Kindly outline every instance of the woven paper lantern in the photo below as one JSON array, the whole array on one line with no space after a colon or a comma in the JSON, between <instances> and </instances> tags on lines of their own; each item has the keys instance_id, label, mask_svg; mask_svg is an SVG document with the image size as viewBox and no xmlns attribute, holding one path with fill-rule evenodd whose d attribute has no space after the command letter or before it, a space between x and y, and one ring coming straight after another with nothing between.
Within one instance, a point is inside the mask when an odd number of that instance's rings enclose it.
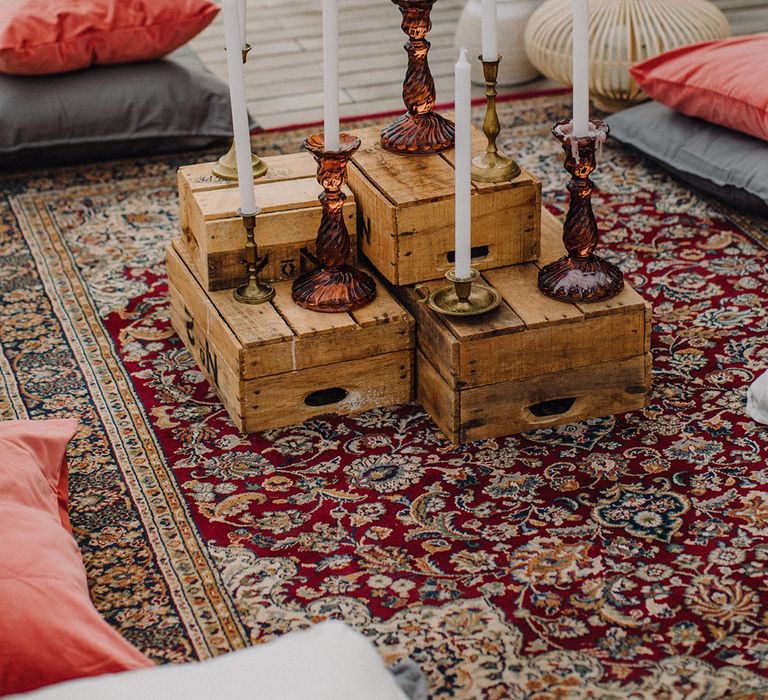
<instances>
[{"instance_id":1,"label":"woven paper lantern","mask_svg":"<svg viewBox=\"0 0 768 700\"><path fill-rule=\"evenodd\" d=\"M636 63L679 46L730 36L730 27L724 14L709 0L590 0L590 91L596 106L612 112L647 98L627 70ZM569 85L572 81L572 19L571 0L547 0L531 17L525 30L525 45L531 63L548 78Z\"/></svg>"}]
</instances>

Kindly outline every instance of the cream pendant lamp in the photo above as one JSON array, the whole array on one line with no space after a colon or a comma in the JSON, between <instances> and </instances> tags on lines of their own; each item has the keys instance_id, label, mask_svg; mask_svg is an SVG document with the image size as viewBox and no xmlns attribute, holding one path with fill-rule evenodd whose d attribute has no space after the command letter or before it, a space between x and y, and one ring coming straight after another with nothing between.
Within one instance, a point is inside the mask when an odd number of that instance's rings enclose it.
<instances>
[{"instance_id":1,"label":"cream pendant lamp","mask_svg":"<svg viewBox=\"0 0 768 700\"><path fill-rule=\"evenodd\" d=\"M647 98L629 74L629 68L636 63L674 48L694 43L730 36L730 26L724 14L709 0L590 0L590 93L597 107L612 112ZM572 24L571 0L547 0L531 16L525 31L525 47L531 62L544 76L561 83L570 85L572 72L571 60Z\"/></svg>"}]
</instances>

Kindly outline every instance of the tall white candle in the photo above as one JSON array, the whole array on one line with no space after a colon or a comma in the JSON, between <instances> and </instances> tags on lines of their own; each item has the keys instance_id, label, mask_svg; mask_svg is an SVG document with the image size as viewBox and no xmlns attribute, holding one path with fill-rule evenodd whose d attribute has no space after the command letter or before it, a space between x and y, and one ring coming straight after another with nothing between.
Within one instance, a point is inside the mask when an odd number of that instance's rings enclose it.
<instances>
[{"instance_id":1,"label":"tall white candle","mask_svg":"<svg viewBox=\"0 0 768 700\"><path fill-rule=\"evenodd\" d=\"M246 31L247 17L247 7L246 0L238 0L239 20L240 33L241 45L244 51L247 45Z\"/></svg>"},{"instance_id":2,"label":"tall white candle","mask_svg":"<svg viewBox=\"0 0 768 700\"><path fill-rule=\"evenodd\" d=\"M497 0L482 0L481 29L482 27L482 57L483 61L495 61L498 59L497 36Z\"/></svg>"},{"instance_id":3,"label":"tall white candle","mask_svg":"<svg viewBox=\"0 0 768 700\"><path fill-rule=\"evenodd\" d=\"M324 84L324 128L325 150L330 151L336 151L340 149L339 136L339 89L338 66L338 0L323 0L323 62Z\"/></svg>"},{"instance_id":4,"label":"tall white candle","mask_svg":"<svg viewBox=\"0 0 768 700\"><path fill-rule=\"evenodd\" d=\"M254 183L244 79L244 73L241 52L241 41L239 27L239 12L236 0L223 0L228 77L230 90L232 116L237 162L240 203L243 214L253 214L257 209L255 200Z\"/></svg>"},{"instance_id":5,"label":"tall white candle","mask_svg":"<svg viewBox=\"0 0 768 700\"><path fill-rule=\"evenodd\" d=\"M573 135L579 137L588 135L589 131L588 105L589 95L589 0L572 0L573 22Z\"/></svg>"},{"instance_id":6,"label":"tall white candle","mask_svg":"<svg viewBox=\"0 0 768 700\"><path fill-rule=\"evenodd\" d=\"M464 279L470 277L471 255L471 66L467 59L467 52L462 47L459 59L455 66L455 273L457 278Z\"/></svg>"}]
</instances>

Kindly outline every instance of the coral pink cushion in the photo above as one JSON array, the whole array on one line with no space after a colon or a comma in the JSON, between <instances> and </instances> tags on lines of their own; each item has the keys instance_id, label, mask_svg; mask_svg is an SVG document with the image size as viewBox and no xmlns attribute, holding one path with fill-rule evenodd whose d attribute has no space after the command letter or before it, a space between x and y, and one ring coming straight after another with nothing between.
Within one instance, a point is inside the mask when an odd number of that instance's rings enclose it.
<instances>
[{"instance_id":1,"label":"coral pink cushion","mask_svg":"<svg viewBox=\"0 0 768 700\"><path fill-rule=\"evenodd\" d=\"M0 0L0 72L21 75L40 75L78 70L98 64L105 65L157 59L169 53L192 38L210 23L218 11L216 5L206 0L49 0Z\"/></svg>"},{"instance_id":2,"label":"coral pink cushion","mask_svg":"<svg viewBox=\"0 0 768 700\"><path fill-rule=\"evenodd\" d=\"M60 506L61 475L65 470L65 449L78 424L73 420L0 422L0 694L22 692L65 680L151 666L151 662L125 640L100 617L90 600L85 571L78 548L69 531L63 527Z\"/></svg>"},{"instance_id":3,"label":"coral pink cushion","mask_svg":"<svg viewBox=\"0 0 768 700\"><path fill-rule=\"evenodd\" d=\"M676 49L650 59L631 68L630 72L643 90L652 98L681 113L749 134L768 141L768 82L765 78L768 61L768 33L702 43Z\"/></svg>"}]
</instances>

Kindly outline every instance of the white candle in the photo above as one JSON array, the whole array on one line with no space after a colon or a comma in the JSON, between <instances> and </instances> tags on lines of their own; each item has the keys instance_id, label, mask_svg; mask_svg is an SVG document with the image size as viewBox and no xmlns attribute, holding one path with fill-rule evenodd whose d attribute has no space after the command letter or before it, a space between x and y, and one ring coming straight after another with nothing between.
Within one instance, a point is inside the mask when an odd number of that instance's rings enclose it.
<instances>
[{"instance_id":1,"label":"white candle","mask_svg":"<svg viewBox=\"0 0 768 700\"><path fill-rule=\"evenodd\" d=\"M573 22L573 136L580 137L588 135L589 131L588 105L589 97L589 0L572 0Z\"/></svg>"},{"instance_id":2,"label":"white candle","mask_svg":"<svg viewBox=\"0 0 768 700\"><path fill-rule=\"evenodd\" d=\"M497 0L482 0L482 13L481 17L482 37L482 57L483 61L495 61L498 59L497 36Z\"/></svg>"},{"instance_id":3,"label":"white candle","mask_svg":"<svg viewBox=\"0 0 768 700\"><path fill-rule=\"evenodd\" d=\"M338 67L338 0L323 0L323 61L324 83L324 145L326 151L336 151L340 150L339 133L339 90Z\"/></svg>"},{"instance_id":4,"label":"white candle","mask_svg":"<svg viewBox=\"0 0 768 700\"><path fill-rule=\"evenodd\" d=\"M470 277L471 255L471 66L467 59L466 50L462 48L459 59L455 66L455 274L458 279L466 279Z\"/></svg>"},{"instance_id":5,"label":"white candle","mask_svg":"<svg viewBox=\"0 0 768 700\"><path fill-rule=\"evenodd\" d=\"M247 12L246 0L238 0L240 36L242 49L245 50L247 43L246 34Z\"/></svg>"},{"instance_id":6,"label":"white candle","mask_svg":"<svg viewBox=\"0 0 768 700\"><path fill-rule=\"evenodd\" d=\"M249 130L241 49L241 41L239 27L239 12L236 0L223 0L228 77L230 90L232 116L237 162L240 203L243 214L253 214L257 210L255 199L253 169L251 155Z\"/></svg>"}]
</instances>

